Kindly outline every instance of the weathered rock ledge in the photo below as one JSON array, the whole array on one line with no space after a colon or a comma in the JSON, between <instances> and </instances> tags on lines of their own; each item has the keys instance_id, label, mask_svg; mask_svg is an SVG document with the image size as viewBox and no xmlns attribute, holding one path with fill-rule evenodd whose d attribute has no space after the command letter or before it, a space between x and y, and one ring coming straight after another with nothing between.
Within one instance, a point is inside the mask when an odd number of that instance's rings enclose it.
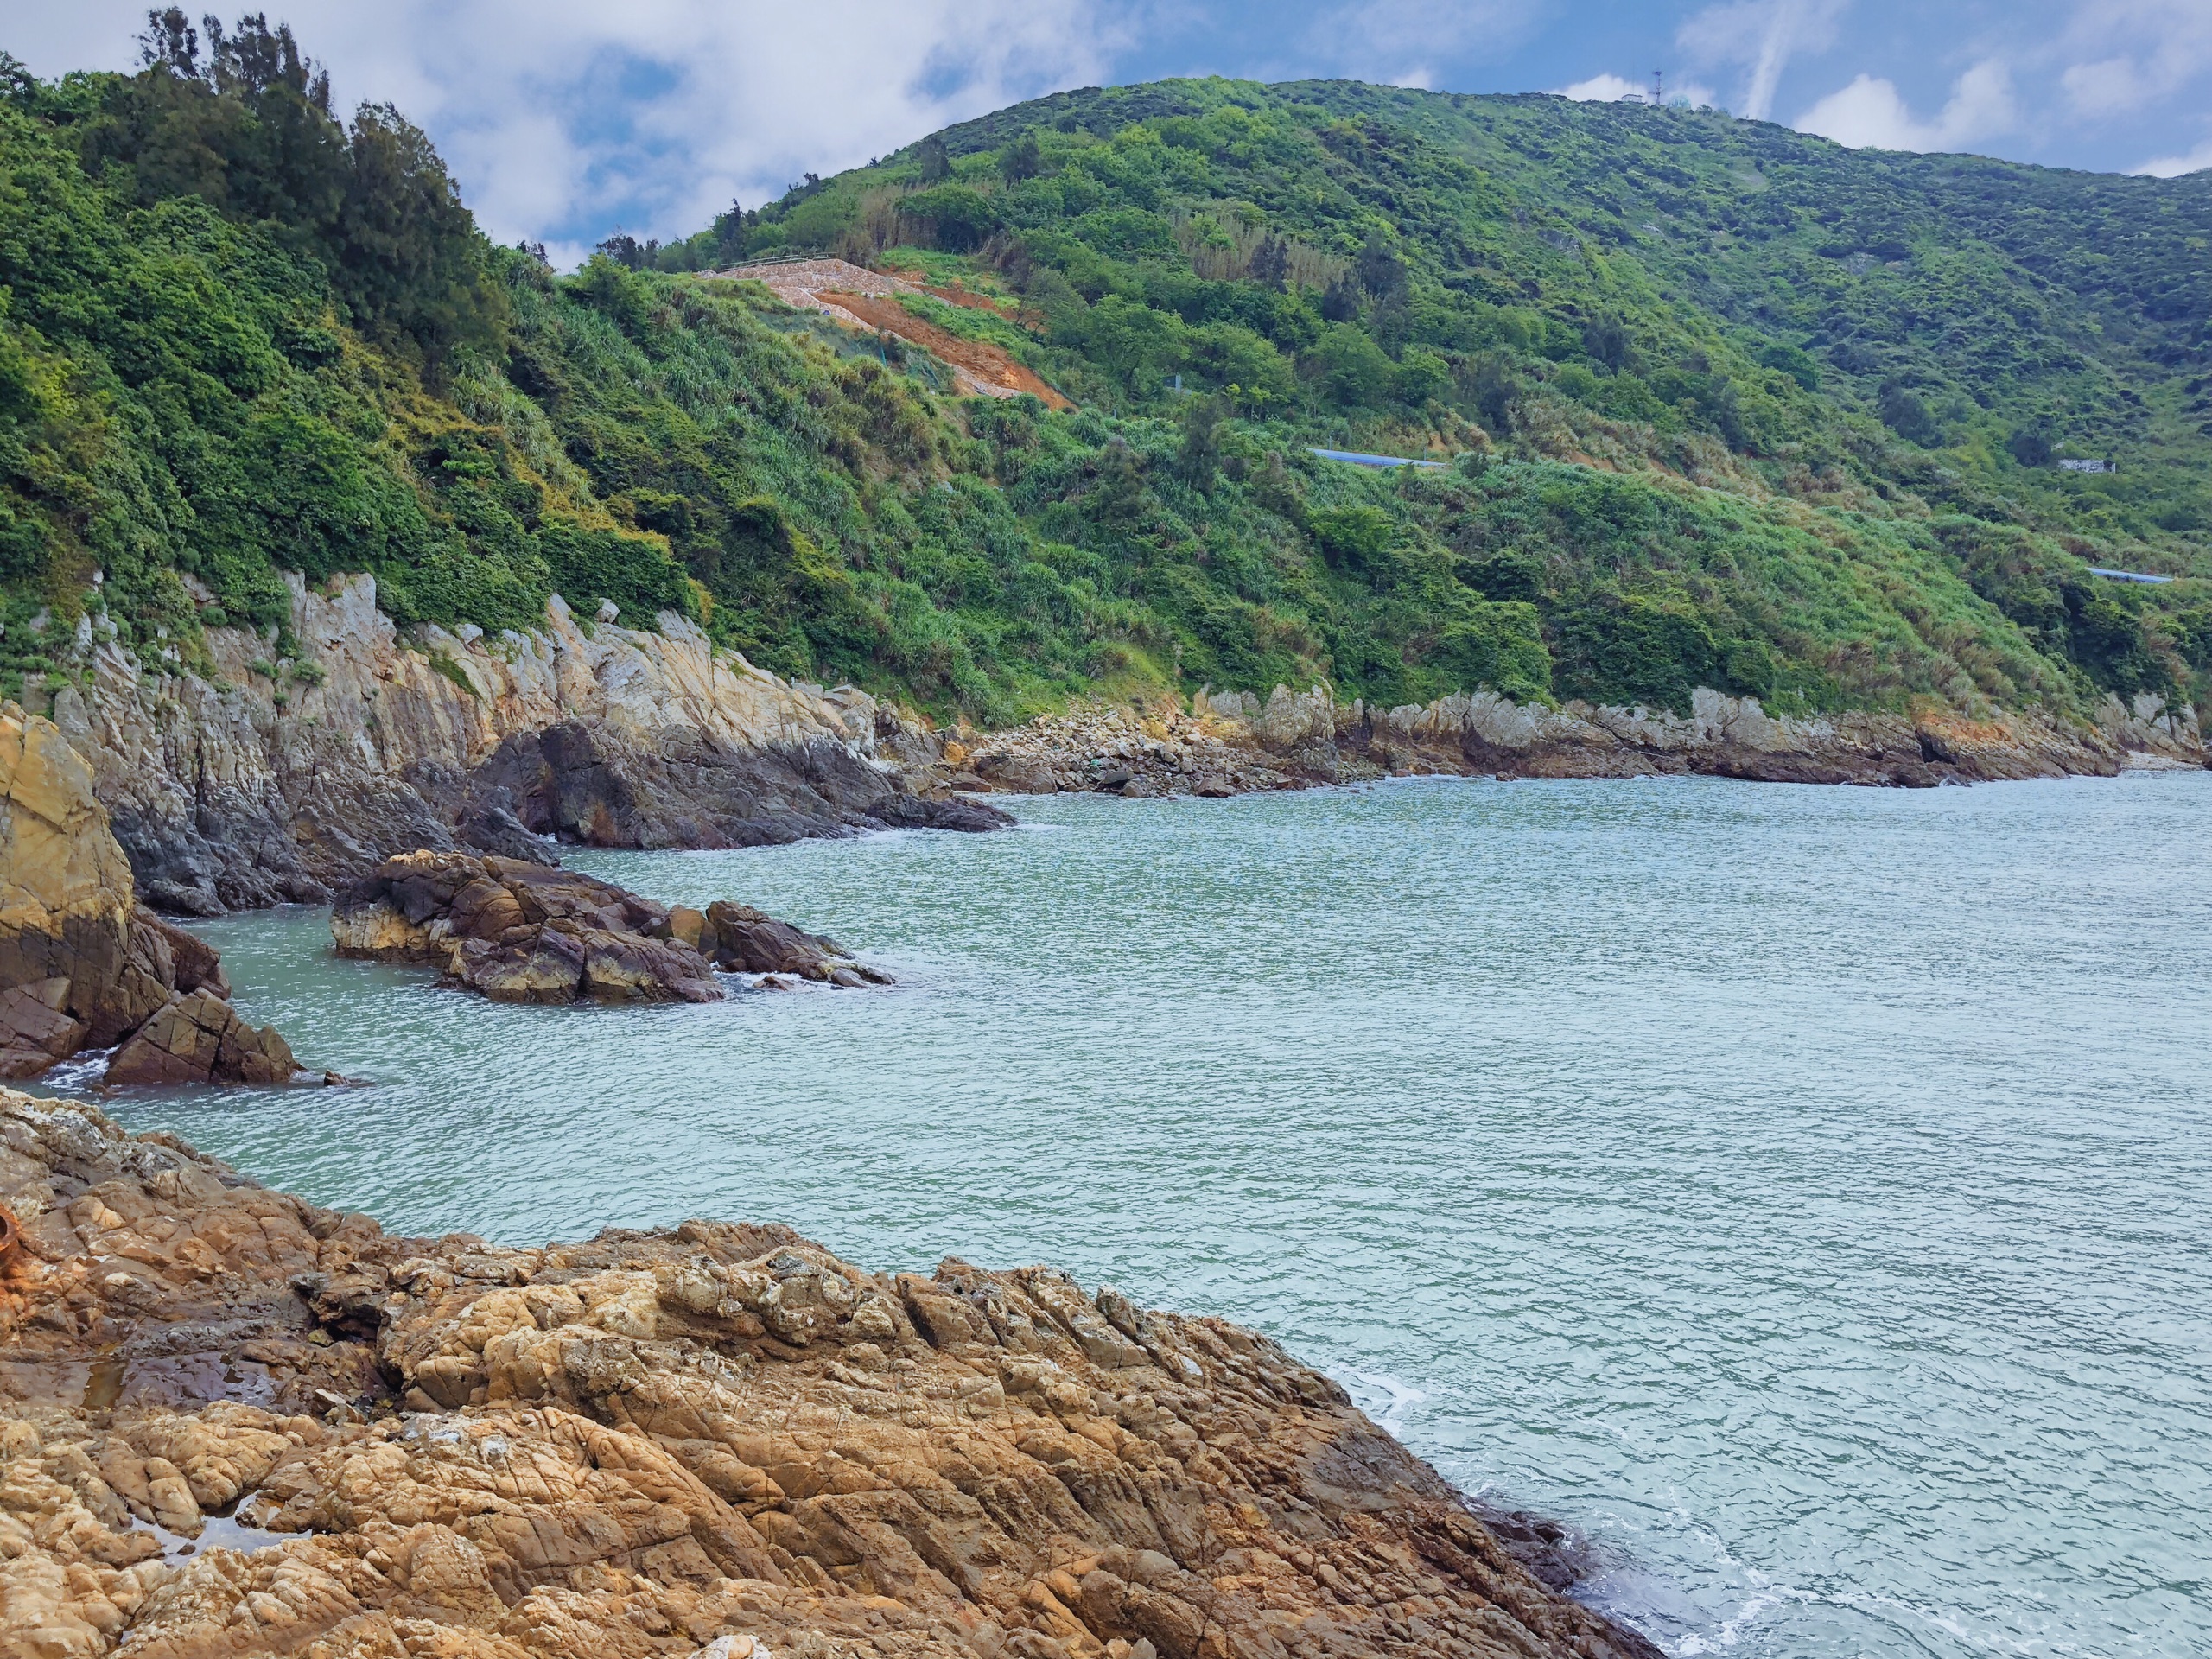
<instances>
[{"instance_id":1,"label":"weathered rock ledge","mask_svg":"<svg viewBox=\"0 0 2212 1659\"><path fill-rule=\"evenodd\" d=\"M992 829L1007 821L990 808L907 782L908 756L935 758L920 728L858 690L792 684L757 668L671 613L653 632L575 619L556 596L541 629L486 636L480 628L399 630L377 607L374 579L362 575L311 588L289 576L297 659L278 657L276 639L232 626L208 630L212 677L181 670L151 675L86 621L64 652L77 680L50 695L52 717L86 760L148 904L172 913L210 915L285 901L321 902L386 857L416 849L473 849L550 862L550 838L620 847L738 848L882 828Z\"/></svg>"},{"instance_id":2,"label":"weathered rock ledge","mask_svg":"<svg viewBox=\"0 0 2212 1659\"><path fill-rule=\"evenodd\" d=\"M467 1236L410 1240L257 1185L167 1135L130 1136L93 1109L0 1091L0 1197L23 1221L22 1242L0 1266L0 1657L202 1659L239 1654L504 1659L773 1655L778 1659L1291 1659L1319 1655L1656 1659L1656 1648L1564 1595L1575 1554L1560 1529L1478 1510L1274 1344L1217 1320L1154 1313L1042 1268L994 1274L949 1259L931 1275L868 1274L783 1228L706 1222L519 1251Z\"/></svg>"},{"instance_id":3,"label":"weathered rock ledge","mask_svg":"<svg viewBox=\"0 0 2212 1659\"><path fill-rule=\"evenodd\" d=\"M715 968L764 976L761 982L779 988L797 978L847 988L890 984L890 976L855 960L835 942L726 900L705 910L662 905L588 875L488 855L423 851L387 860L336 898L330 925L340 957L435 965L449 981L498 1001L556 1004L579 1001L721 1001Z\"/></svg>"},{"instance_id":4,"label":"weathered rock ledge","mask_svg":"<svg viewBox=\"0 0 2212 1659\"><path fill-rule=\"evenodd\" d=\"M289 1046L273 1028L254 1029L236 1013L217 952L205 942L162 921L137 902L130 868L93 793L90 769L52 723L0 702L0 1077L33 1077L81 1051L114 1048L105 1072L110 1083L285 1082L302 1074Z\"/></svg>"},{"instance_id":5,"label":"weathered rock ledge","mask_svg":"<svg viewBox=\"0 0 2212 1659\"><path fill-rule=\"evenodd\" d=\"M1556 709L1480 692L1390 709L1338 703L1324 684L1300 694L1280 685L1264 704L1249 693L1198 693L1187 710L1165 699L1133 709L1094 704L1007 732L944 734L932 779L957 790L1031 794L1088 790L1128 796L1222 795L1427 773L1534 779L1698 773L1765 781L1907 786L2212 766L2195 709L2144 696L2129 707L2108 697L2090 722L2017 714L1976 721L1941 710L1787 718L1767 715L1757 701L1698 690L1688 713L1570 702Z\"/></svg>"}]
</instances>

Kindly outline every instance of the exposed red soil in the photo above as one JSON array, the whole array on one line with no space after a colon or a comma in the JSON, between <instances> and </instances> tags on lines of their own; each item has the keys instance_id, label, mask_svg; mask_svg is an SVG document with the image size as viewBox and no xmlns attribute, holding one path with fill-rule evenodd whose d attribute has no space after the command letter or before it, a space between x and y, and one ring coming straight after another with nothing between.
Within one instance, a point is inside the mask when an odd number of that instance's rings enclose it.
<instances>
[{"instance_id":1,"label":"exposed red soil","mask_svg":"<svg viewBox=\"0 0 2212 1659\"><path fill-rule=\"evenodd\" d=\"M823 301L866 325L920 346L967 374L985 388L1006 393L1027 392L1058 410L1073 409L1073 404L999 346L963 339L917 317L893 298L828 289L821 295Z\"/></svg>"}]
</instances>

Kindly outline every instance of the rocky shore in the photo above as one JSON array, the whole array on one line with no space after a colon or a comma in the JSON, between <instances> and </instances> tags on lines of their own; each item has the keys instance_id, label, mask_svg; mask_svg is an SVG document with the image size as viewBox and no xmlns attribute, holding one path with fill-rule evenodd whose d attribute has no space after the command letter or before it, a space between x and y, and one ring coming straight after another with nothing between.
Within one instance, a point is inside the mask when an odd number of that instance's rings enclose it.
<instances>
[{"instance_id":1,"label":"rocky shore","mask_svg":"<svg viewBox=\"0 0 2212 1659\"><path fill-rule=\"evenodd\" d=\"M579 1001L721 1001L715 968L760 976L760 982L779 988L798 979L852 988L891 983L891 976L854 958L835 942L730 901L716 901L706 909L664 906L588 875L490 855L418 852L387 861L336 897L330 926L340 957L436 965L448 981L497 1001L557 1004Z\"/></svg>"},{"instance_id":2,"label":"rocky shore","mask_svg":"<svg viewBox=\"0 0 2212 1659\"><path fill-rule=\"evenodd\" d=\"M939 737L937 765L918 775L951 790L1029 794L1088 791L1131 797L1217 796L1413 775L1576 778L1699 773L1763 781L1927 787L1944 783L2118 773L2129 769L2197 769L2211 764L2195 709L2144 696L2129 707L2108 697L2091 722L2012 715L1976 721L1942 710L1785 718L1768 715L1757 702L1698 690L1687 715L1662 709L1521 704L1486 691L1389 709L1337 702L1325 685L1297 694L1280 685L1264 703L1249 693L1198 693L1188 703L1160 696L1123 706L1096 702L1003 733L956 730Z\"/></svg>"},{"instance_id":3,"label":"rocky shore","mask_svg":"<svg viewBox=\"0 0 2212 1659\"><path fill-rule=\"evenodd\" d=\"M1216 1319L1155 1313L1045 1268L989 1273L949 1258L931 1274L868 1273L781 1227L706 1222L531 1249L385 1235L374 1223L264 1188L167 1135L130 1135L93 1108L0 1091L0 1196L22 1227L0 1263L0 1656L211 1659L232 1654L508 1659L707 1655L804 1659L1289 1659L1323 1655L1653 1659L1658 1649L1563 1593L1580 1566L1574 1541L1555 1526L1475 1508L1348 1403L1340 1389L1266 1339Z\"/></svg>"},{"instance_id":4,"label":"rocky shore","mask_svg":"<svg viewBox=\"0 0 2212 1659\"><path fill-rule=\"evenodd\" d=\"M1973 721L1943 709L1783 719L1751 701L1700 690L1688 710L1521 704L1484 691L1391 709L1337 702L1329 689L1154 696L1141 704L1082 706L1011 731L941 730L857 689L791 683L759 669L671 613L648 629L575 616L556 597L539 630L398 628L378 607L371 576L291 583L292 626L283 637L213 626L205 662L150 672L85 620L61 650L67 680L32 700L85 759L146 906L165 913L206 917L283 901L323 902L390 857L424 849L556 863L556 842L636 848L737 848L885 828L993 829L1010 822L979 796L1082 790L1129 795L1224 795L1408 773L1580 778L1695 772L1766 780L1905 785L2206 765L2208 755L2194 709L2107 698L2088 721L2018 714Z\"/></svg>"},{"instance_id":5,"label":"rocky shore","mask_svg":"<svg viewBox=\"0 0 2212 1659\"><path fill-rule=\"evenodd\" d=\"M550 837L620 847L741 848L887 827L986 830L1007 822L989 807L954 798L921 777L909 786L910 761L937 758L928 733L861 690L791 683L757 668L671 613L649 630L575 616L556 597L541 629L489 635L474 627L400 629L378 608L372 577L291 583L291 645L231 626L207 629L209 664L149 672L86 620L61 652L71 677L31 708L51 717L85 760L147 904L166 913L208 916L284 901L320 903L387 857L418 849L478 851L550 861Z\"/></svg>"},{"instance_id":6,"label":"rocky shore","mask_svg":"<svg viewBox=\"0 0 2212 1659\"><path fill-rule=\"evenodd\" d=\"M230 1006L230 988L216 952L202 941L156 917L137 900L132 873L93 791L90 769L52 723L0 703L0 1077L32 1078L81 1051L113 1048L105 1073L109 1083L287 1082L304 1075L285 1040L272 1028L251 1027Z\"/></svg>"}]
</instances>

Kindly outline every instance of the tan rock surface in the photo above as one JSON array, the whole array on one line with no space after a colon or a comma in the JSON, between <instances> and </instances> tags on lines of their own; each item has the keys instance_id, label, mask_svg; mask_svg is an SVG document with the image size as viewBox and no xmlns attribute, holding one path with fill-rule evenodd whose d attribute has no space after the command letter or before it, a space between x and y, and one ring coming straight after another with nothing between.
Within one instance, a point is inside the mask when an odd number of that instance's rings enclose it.
<instances>
[{"instance_id":1,"label":"tan rock surface","mask_svg":"<svg viewBox=\"0 0 2212 1659\"><path fill-rule=\"evenodd\" d=\"M990 1274L950 1259L931 1276L868 1274L782 1228L706 1223L528 1250L383 1236L372 1224L261 1188L165 1136L130 1137L92 1109L0 1091L0 1198L27 1219L25 1243L0 1275L0 1656L450 1656L454 1659L673 1656L949 1659L1290 1659L1291 1656L1652 1656L1657 1649L1559 1592L1572 1562L1556 1532L1480 1513L1274 1344L1219 1321L1148 1313L1043 1268ZM190 1556L148 1528L200 1537Z\"/></svg>"},{"instance_id":2,"label":"tan rock surface","mask_svg":"<svg viewBox=\"0 0 2212 1659\"><path fill-rule=\"evenodd\" d=\"M109 1074L117 1082L284 1081L300 1069L281 1036L245 1025L226 1002L229 989L214 949L137 905L132 871L95 793L92 770L53 722L0 702L0 1077L30 1077L82 1049L123 1045Z\"/></svg>"}]
</instances>

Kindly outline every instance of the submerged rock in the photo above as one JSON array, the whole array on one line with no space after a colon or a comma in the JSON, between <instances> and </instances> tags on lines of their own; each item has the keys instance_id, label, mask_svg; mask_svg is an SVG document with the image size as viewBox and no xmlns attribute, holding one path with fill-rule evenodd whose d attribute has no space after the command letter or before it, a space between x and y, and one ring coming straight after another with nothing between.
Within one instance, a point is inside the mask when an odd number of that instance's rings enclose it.
<instances>
[{"instance_id":1,"label":"submerged rock","mask_svg":"<svg viewBox=\"0 0 2212 1659\"><path fill-rule=\"evenodd\" d=\"M664 906L581 873L488 855L424 851L387 860L337 898L331 923L334 947L340 957L435 964L453 982L499 1001L525 1002L715 1001L723 996L713 969L765 975L791 975L844 988L890 983L890 976L856 961L835 943L740 905L718 901L706 911Z\"/></svg>"},{"instance_id":2,"label":"submerged rock","mask_svg":"<svg viewBox=\"0 0 2212 1659\"><path fill-rule=\"evenodd\" d=\"M1043 1267L990 1273L950 1257L930 1274L868 1273L781 1226L707 1222L523 1250L461 1236L413 1240L258 1185L168 1136L130 1137L93 1109L0 1091L0 1197L25 1223L0 1280L0 1654L213 1659L218 1655L445 1656L449 1659L642 1659L651 1655L909 1659L1656 1659L1656 1646L1561 1593L1573 1555L1562 1529L1474 1506L1274 1342L1217 1319L1162 1314ZM201 1544L168 1560L149 1522Z\"/></svg>"},{"instance_id":3,"label":"submerged rock","mask_svg":"<svg viewBox=\"0 0 2212 1659\"><path fill-rule=\"evenodd\" d=\"M159 918L137 902L132 872L94 793L91 769L52 722L0 703L0 1077L32 1077L80 1051L120 1046L108 1069L109 1082L283 1082L301 1071L289 1047L273 1029L255 1030L236 1014L217 952L204 941Z\"/></svg>"}]
</instances>

